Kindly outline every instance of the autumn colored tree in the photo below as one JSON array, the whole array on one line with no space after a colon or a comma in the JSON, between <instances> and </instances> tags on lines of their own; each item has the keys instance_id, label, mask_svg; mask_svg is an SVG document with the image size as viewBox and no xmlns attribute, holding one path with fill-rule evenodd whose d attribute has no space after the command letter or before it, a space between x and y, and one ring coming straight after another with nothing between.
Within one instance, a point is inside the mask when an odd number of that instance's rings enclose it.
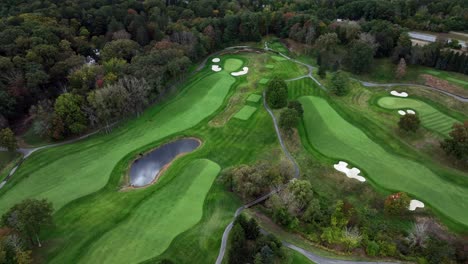
<instances>
[{"instance_id":1,"label":"autumn colored tree","mask_svg":"<svg viewBox=\"0 0 468 264\"><path fill-rule=\"evenodd\" d=\"M384 210L386 214L391 215L404 215L407 211L411 200L407 194L403 192L400 192L395 194L389 195L386 199L384 203Z\"/></svg>"},{"instance_id":2,"label":"autumn colored tree","mask_svg":"<svg viewBox=\"0 0 468 264\"><path fill-rule=\"evenodd\" d=\"M395 74L396 78L400 79L404 77L406 75L407 67L406 62L404 58L401 58L397 67L396 70Z\"/></svg>"},{"instance_id":3,"label":"autumn colored tree","mask_svg":"<svg viewBox=\"0 0 468 264\"><path fill-rule=\"evenodd\" d=\"M459 123L455 123L453 126L453 130L449 134L450 138L448 138L441 142L441 146L444 151L449 155L453 156L461 160L468 158L468 121L465 121L463 124Z\"/></svg>"}]
</instances>

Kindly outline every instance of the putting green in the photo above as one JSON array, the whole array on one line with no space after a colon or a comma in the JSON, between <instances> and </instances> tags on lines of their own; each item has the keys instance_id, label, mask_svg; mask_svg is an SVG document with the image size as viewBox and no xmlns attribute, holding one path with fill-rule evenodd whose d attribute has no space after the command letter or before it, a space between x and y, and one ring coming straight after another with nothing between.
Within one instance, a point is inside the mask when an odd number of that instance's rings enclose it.
<instances>
[{"instance_id":1,"label":"putting green","mask_svg":"<svg viewBox=\"0 0 468 264\"><path fill-rule=\"evenodd\" d=\"M235 118L242 120L248 120L257 109L256 107L246 105L238 112L234 115L234 119Z\"/></svg>"},{"instance_id":2,"label":"putting green","mask_svg":"<svg viewBox=\"0 0 468 264\"><path fill-rule=\"evenodd\" d=\"M209 160L204 159L191 161L185 168L181 174L177 175L171 183L162 188L139 206L126 220L118 224L111 230L90 245L90 250L81 258L79 263L138 263L159 255L167 249L173 239L178 235L196 224L202 217L204 200L214 180L221 169L219 165Z\"/></svg>"},{"instance_id":3,"label":"putting green","mask_svg":"<svg viewBox=\"0 0 468 264\"><path fill-rule=\"evenodd\" d=\"M268 78L262 78L261 80L260 78L259 84L267 84L269 80Z\"/></svg>"},{"instance_id":4,"label":"putting green","mask_svg":"<svg viewBox=\"0 0 468 264\"><path fill-rule=\"evenodd\" d=\"M414 99L407 98L387 97L383 97L378 100L377 104L382 107L388 109L402 110L410 109L415 110L420 118L422 126L428 129L439 133L447 136L452 129L453 124L459 121L441 112L435 108L424 102Z\"/></svg>"},{"instance_id":5,"label":"putting green","mask_svg":"<svg viewBox=\"0 0 468 264\"><path fill-rule=\"evenodd\" d=\"M299 99L304 109L304 123L306 134L302 141L307 140L311 146L324 155L336 159L349 161L351 166L355 166L363 171L363 175L385 189L402 191L407 192L417 199L424 201L449 218L468 227L468 203L463 201L468 201L468 188L460 186L444 179L423 165L403 157L390 153L372 140L359 129L342 118L329 104L324 98L310 96L304 96ZM455 175L461 177L464 175Z\"/></svg>"},{"instance_id":6,"label":"putting green","mask_svg":"<svg viewBox=\"0 0 468 264\"><path fill-rule=\"evenodd\" d=\"M262 97L261 95L255 94L251 94L247 99L248 102L258 103Z\"/></svg>"},{"instance_id":7,"label":"putting green","mask_svg":"<svg viewBox=\"0 0 468 264\"><path fill-rule=\"evenodd\" d=\"M224 65L224 70L228 71L229 73L232 72L240 70L243 64L243 61L239 59L233 58L229 58L225 60Z\"/></svg>"},{"instance_id":8,"label":"putting green","mask_svg":"<svg viewBox=\"0 0 468 264\"><path fill-rule=\"evenodd\" d=\"M272 55L271 58L276 61L285 61L286 59L285 58L280 56Z\"/></svg>"},{"instance_id":9,"label":"putting green","mask_svg":"<svg viewBox=\"0 0 468 264\"><path fill-rule=\"evenodd\" d=\"M53 204L56 211L69 202L103 188L109 180L110 174L118 162L129 153L151 143L192 127L215 112L222 104L235 80L228 72L213 73L208 69L189 80L181 93L167 104L153 107L144 112L138 119L133 119L122 124L110 134L93 136L92 138L67 145L52 148L36 152L23 163L12 179L0 192L0 213L19 201L31 197L49 199Z\"/></svg>"}]
</instances>

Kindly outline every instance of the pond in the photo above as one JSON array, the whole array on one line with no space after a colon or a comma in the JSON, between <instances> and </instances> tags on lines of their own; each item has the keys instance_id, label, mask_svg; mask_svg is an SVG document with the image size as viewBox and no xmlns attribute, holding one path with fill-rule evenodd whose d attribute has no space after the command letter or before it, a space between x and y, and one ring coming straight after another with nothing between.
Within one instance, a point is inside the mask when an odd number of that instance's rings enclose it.
<instances>
[{"instance_id":1,"label":"pond","mask_svg":"<svg viewBox=\"0 0 468 264\"><path fill-rule=\"evenodd\" d=\"M184 138L163 145L152 151L136 159L131 166L129 176L130 174L130 185L134 187L142 187L152 183L159 176L162 171L167 166L178 156L182 154L191 152L198 148L201 144L200 140L193 138Z\"/></svg>"}]
</instances>

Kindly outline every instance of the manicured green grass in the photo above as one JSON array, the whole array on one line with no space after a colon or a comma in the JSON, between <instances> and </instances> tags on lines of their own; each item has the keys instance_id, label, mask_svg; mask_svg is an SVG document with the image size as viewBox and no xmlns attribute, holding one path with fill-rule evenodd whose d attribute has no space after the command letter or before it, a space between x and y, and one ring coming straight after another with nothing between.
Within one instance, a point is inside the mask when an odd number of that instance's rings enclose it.
<instances>
[{"instance_id":1,"label":"manicured green grass","mask_svg":"<svg viewBox=\"0 0 468 264\"><path fill-rule=\"evenodd\" d=\"M220 171L220 166L210 160L195 160L186 165L185 169L167 186L144 201L132 213L126 220L118 224L109 232L102 236L91 245L89 251L80 259L80 263L137 263L158 255L167 249L173 239L179 234L193 226L201 219L204 200L214 180Z\"/></svg>"},{"instance_id":2,"label":"manicured green grass","mask_svg":"<svg viewBox=\"0 0 468 264\"><path fill-rule=\"evenodd\" d=\"M273 69L274 67L275 66L271 64L267 64L266 66L265 64L265 68L269 69Z\"/></svg>"},{"instance_id":3,"label":"manicured green grass","mask_svg":"<svg viewBox=\"0 0 468 264\"><path fill-rule=\"evenodd\" d=\"M261 78L263 79L259 79L261 80L257 83L262 84L267 84L269 80L270 79L265 78Z\"/></svg>"},{"instance_id":4,"label":"manicured green grass","mask_svg":"<svg viewBox=\"0 0 468 264\"><path fill-rule=\"evenodd\" d=\"M280 56L274 55L272 55L271 58L276 61L281 62L281 61L285 61L286 59Z\"/></svg>"},{"instance_id":5,"label":"manicured green grass","mask_svg":"<svg viewBox=\"0 0 468 264\"><path fill-rule=\"evenodd\" d=\"M169 104L159 105L148 110L140 118L129 121L114 130L111 134L94 136L88 140L80 141L74 144L57 147L37 152L32 155L22 164L12 181L0 191L0 212L4 211L14 203L29 197L47 198L53 203L56 210L73 200L101 189L108 181L111 173L117 162L130 152L175 133L188 129L212 114L221 106L235 80L226 70L215 74L208 69L191 79L181 93Z\"/></svg>"},{"instance_id":6,"label":"manicured green grass","mask_svg":"<svg viewBox=\"0 0 468 264\"><path fill-rule=\"evenodd\" d=\"M248 120L253 114L257 109L257 108L252 106L246 105L239 111L239 112L234 115L234 119L235 118L242 120Z\"/></svg>"},{"instance_id":7,"label":"manicured green grass","mask_svg":"<svg viewBox=\"0 0 468 264\"><path fill-rule=\"evenodd\" d=\"M315 262L313 262L306 257L300 253L299 253L296 251L285 247L286 253L287 251L288 258L286 262L286 263L291 264L312 264Z\"/></svg>"},{"instance_id":8,"label":"manicured green grass","mask_svg":"<svg viewBox=\"0 0 468 264\"><path fill-rule=\"evenodd\" d=\"M228 71L229 73L231 72L238 71L242 67L244 62L241 60L237 58L229 58L224 61L224 70Z\"/></svg>"},{"instance_id":9,"label":"manicured green grass","mask_svg":"<svg viewBox=\"0 0 468 264\"><path fill-rule=\"evenodd\" d=\"M409 98L401 98L393 97L387 96L389 97L383 97L378 100L377 103L380 106L387 109L395 109L395 113L398 114L396 111L402 109L404 110L411 109L417 112L418 116L420 117L422 126L430 130L434 131L443 135L447 135L452 129L453 124L458 122L457 120L441 112L435 108L425 102Z\"/></svg>"},{"instance_id":10,"label":"manicured green grass","mask_svg":"<svg viewBox=\"0 0 468 264\"><path fill-rule=\"evenodd\" d=\"M262 97L261 95L257 94L251 94L247 99L248 102L258 103Z\"/></svg>"},{"instance_id":11,"label":"manicured green grass","mask_svg":"<svg viewBox=\"0 0 468 264\"><path fill-rule=\"evenodd\" d=\"M443 175L439 175L432 171L422 164L401 156L394 154L372 140L362 131L341 117L329 104L325 99L313 96L306 96L299 99L304 108L304 126L306 130L306 136L304 140L320 153L336 160L346 160L363 171L363 175L374 184L387 190L404 191L416 198L423 201L447 217L463 225L468 227L468 204L461 201L468 200L468 188L445 179Z\"/></svg>"}]
</instances>

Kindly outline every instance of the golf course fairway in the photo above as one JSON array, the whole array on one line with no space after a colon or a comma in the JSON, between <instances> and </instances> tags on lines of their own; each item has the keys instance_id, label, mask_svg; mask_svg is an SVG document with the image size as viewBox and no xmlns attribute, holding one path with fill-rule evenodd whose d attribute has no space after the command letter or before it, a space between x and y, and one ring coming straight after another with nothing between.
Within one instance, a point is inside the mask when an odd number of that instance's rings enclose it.
<instances>
[{"instance_id":1,"label":"golf course fairway","mask_svg":"<svg viewBox=\"0 0 468 264\"><path fill-rule=\"evenodd\" d=\"M152 195L136 208L126 220L120 223L89 246L89 250L78 263L138 263L159 255L168 248L172 240L178 235L196 224L202 216L205 198L214 180L221 169L219 165L207 159L198 159L190 162L179 175L175 176L174 180L169 184Z\"/></svg>"},{"instance_id":2,"label":"golf course fairway","mask_svg":"<svg viewBox=\"0 0 468 264\"><path fill-rule=\"evenodd\" d=\"M453 124L459 121L441 112L435 108L428 104L422 101L413 99L406 98L388 97L381 97L377 102L378 106L388 109L403 110L410 109L414 110L420 118L422 126L428 129L446 136L452 129Z\"/></svg>"},{"instance_id":3,"label":"golf course fairway","mask_svg":"<svg viewBox=\"0 0 468 264\"><path fill-rule=\"evenodd\" d=\"M468 225L468 188L456 184L445 180L423 165L406 158L390 153L371 139L362 131L341 117L329 104L325 99L313 96L304 96L298 99L302 103L304 110L304 125L306 132L305 138L312 147L324 155L337 160L344 160L349 162L351 166L355 166L361 169L363 175L377 185L386 189L394 191L405 191L415 198L423 201L447 217L467 227Z\"/></svg>"},{"instance_id":4,"label":"golf course fairway","mask_svg":"<svg viewBox=\"0 0 468 264\"><path fill-rule=\"evenodd\" d=\"M212 114L221 106L229 91L235 82L235 78L225 71L214 73L207 68L188 80L187 84L177 96L166 104L159 105L152 107L143 113L139 118L128 121L116 128L109 134L102 134L71 144L38 151L29 157L20 167L12 179L0 192L0 213L19 201L30 197L39 198L46 198L53 203L54 209L58 210L71 201L97 191L105 186L112 171L118 162L129 153L137 149L194 126Z\"/></svg>"}]
</instances>

